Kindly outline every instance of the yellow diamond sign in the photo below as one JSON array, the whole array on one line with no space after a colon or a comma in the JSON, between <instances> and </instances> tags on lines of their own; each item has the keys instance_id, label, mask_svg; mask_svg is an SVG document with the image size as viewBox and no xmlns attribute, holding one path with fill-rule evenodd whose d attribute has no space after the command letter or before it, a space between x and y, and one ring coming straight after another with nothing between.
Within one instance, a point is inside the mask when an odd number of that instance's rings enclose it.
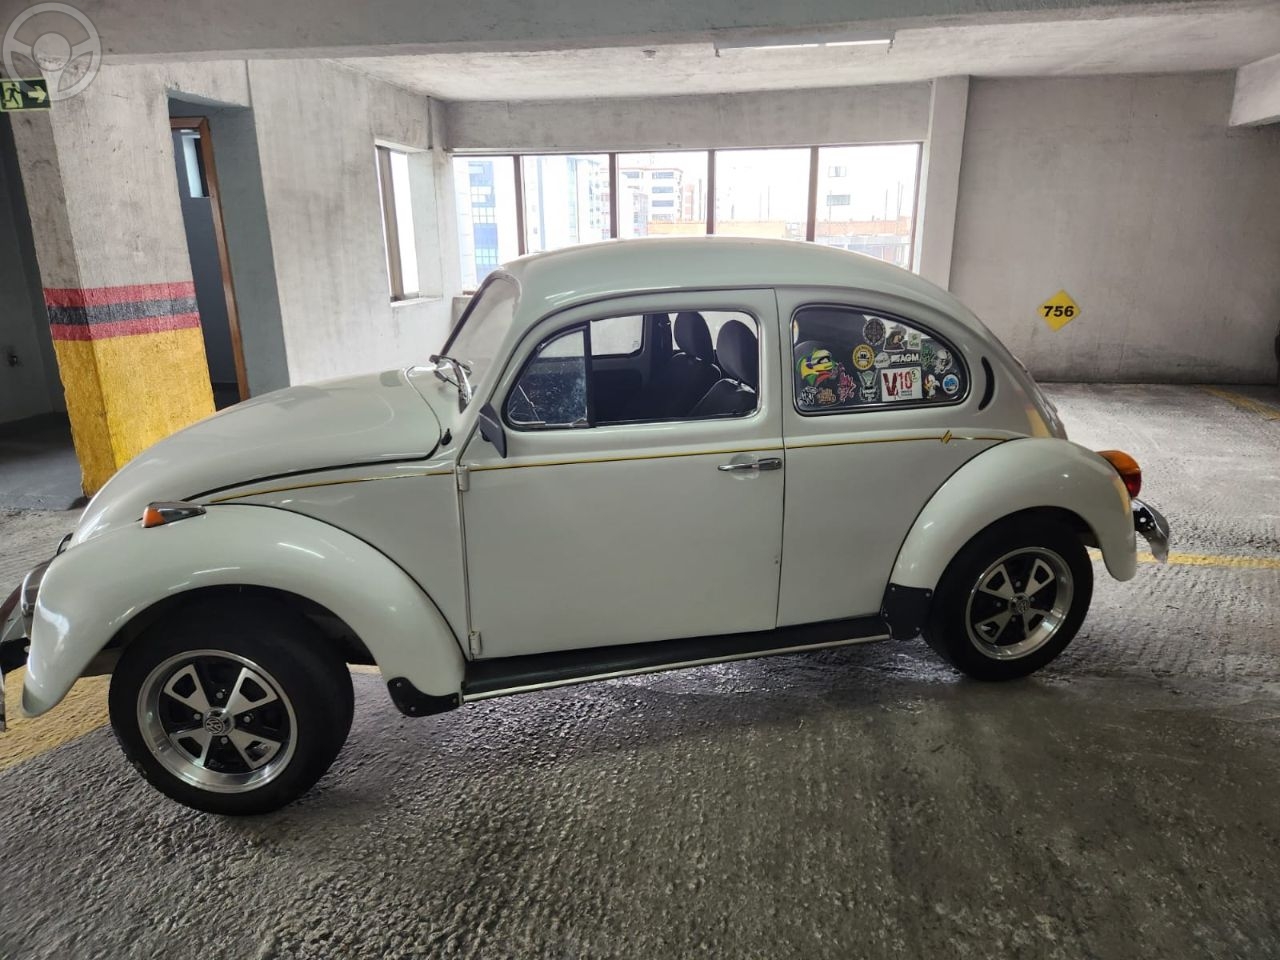
<instances>
[{"instance_id":1,"label":"yellow diamond sign","mask_svg":"<svg viewBox=\"0 0 1280 960\"><path fill-rule=\"evenodd\" d=\"M1080 315L1080 309L1076 303L1065 290L1061 290L1056 294L1039 306L1039 315L1052 330L1058 330Z\"/></svg>"}]
</instances>

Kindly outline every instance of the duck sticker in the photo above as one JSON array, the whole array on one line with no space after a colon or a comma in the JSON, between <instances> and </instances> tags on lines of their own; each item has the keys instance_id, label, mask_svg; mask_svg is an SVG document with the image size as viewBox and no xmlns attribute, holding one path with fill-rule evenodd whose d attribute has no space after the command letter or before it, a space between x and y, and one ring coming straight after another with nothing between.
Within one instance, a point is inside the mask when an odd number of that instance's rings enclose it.
<instances>
[{"instance_id":1,"label":"duck sticker","mask_svg":"<svg viewBox=\"0 0 1280 960\"><path fill-rule=\"evenodd\" d=\"M836 376L837 370L837 365L830 351L825 348L817 348L800 358L797 365L799 375L808 387L816 387L826 380Z\"/></svg>"},{"instance_id":2,"label":"duck sticker","mask_svg":"<svg viewBox=\"0 0 1280 960\"><path fill-rule=\"evenodd\" d=\"M813 342L797 346L798 359L796 365L797 373L802 384L797 398L801 406L830 406L844 401L850 396L856 394L857 385L841 363L837 362L829 349Z\"/></svg>"},{"instance_id":3,"label":"duck sticker","mask_svg":"<svg viewBox=\"0 0 1280 960\"><path fill-rule=\"evenodd\" d=\"M924 394L926 399L933 399L939 386L936 376L932 373L926 373L923 384Z\"/></svg>"}]
</instances>

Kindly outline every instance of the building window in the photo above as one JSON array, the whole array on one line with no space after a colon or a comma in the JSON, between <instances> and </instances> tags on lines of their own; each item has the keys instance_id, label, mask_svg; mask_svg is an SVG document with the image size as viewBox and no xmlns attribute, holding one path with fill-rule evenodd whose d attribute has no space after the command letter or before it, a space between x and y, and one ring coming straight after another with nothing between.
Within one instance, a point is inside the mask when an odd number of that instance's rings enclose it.
<instances>
[{"instance_id":1,"label":"building window","mask_svg":"<svg viewBox=\"0 0 1280 960\"><path fill-rule=\"evenodd\" d=\"M810 149L727 150L715 152L714 233L724 235L802 240L807 237Z\"/></svg>"},{"instance_id":2,"label":"building window","mask_svg":"<svg viewBox=\"0 0 1280 960\"><path fill-rule=\"evenodd\" d=\"M708 151L678 151L680 152L619 154L617 159L620 175L627 180L626 189L619 189L619 236L624 238L651 235L706 235L709 156Z\"/></svg>"},{"instance_id":3,"label":"building window","mask_svg":"<svg viewBox=\"0 0 1280 960\"><path fill-rule=\"evenodd\" d=\"M518 256L517 221L515 193L515 163L511 156L492 157L456 157L453 162L463 289L470 290L478 288L488 274L499 265Z\"/></svg>"},{"instance_id":4,"label":"building window","mask_svg":"<svg viewBox=\"0 0 1280 960\"><path fill-rule=\"evenodd\" d=\"M552 250L571 245L607 239L612 236L610 197L611 190L608 154L591 155L546 155L521 157L521 173L524 202L525 252L529 253Z\"/></svg>"},{"instance_id":5,"label":"building window","mask_svg":"<svg viewBox=\"0 0 1280 960\"><path fill-rule=\"evenodd\" d=\"M409 155L405 152L379 145L374 148L381 206L388 275L391 299L397 301L419 296L419 273L409 177Z\"/></svg>"},{"instance_id":6,"label":"building window","mask_svg":"<svg viewBox=\"0 0 1280 960\"><path fill-rule=\"evenodd\" d=\"M897 144L818 148L819 171L826 170L827 176L818 178L819 195L828 199L815 213L814 238L816 242L866 254L906 268L911 268L919 144ZM842 171L838 178L832 171Z\"/></svg>"}]
</instances>

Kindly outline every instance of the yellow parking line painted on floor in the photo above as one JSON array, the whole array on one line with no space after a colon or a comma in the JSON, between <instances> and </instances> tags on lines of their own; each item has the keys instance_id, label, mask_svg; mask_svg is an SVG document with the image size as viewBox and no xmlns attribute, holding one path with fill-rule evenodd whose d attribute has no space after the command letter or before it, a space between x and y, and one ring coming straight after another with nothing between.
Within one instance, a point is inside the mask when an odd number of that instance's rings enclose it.
<instances>
[{"instance_id":1,"label":"yellow parking line painted on floor","mask_svg":"<svg viewBox=\"0 0 1280 960\"><path fill-rule=\"evenodd\" d=\"M1181 565L1246 569L1280 570L1280 557L1262 556L1214 555L1171 552L1167 564L1173 566ZM1137 556L1138 563L1159 563L1150 552L1138 551ZM1095 548L1089 548L1088 553L1094 561L1102 561L1102 553Z\"/></svg>"},{"instance_id":2,"label":"yellow parking line painted on floor","mask_svg":"<svg viewBox=\"0 0 1280 960\"><path fill-rule=\"evenodd\" d=\"M1280 558L1276 557L1257 556L1211 555L1180 553L1170 553L1168 560L1169 565L1181 565L1234 568L1280 570ZM1154 556L1147 552L1139 552L1137 558L1140 563L1156 563Z\"/></svg>"},{"instance_id":3,"label":"yellow parking line painted on floor","mask_svg":"<svg viewBox=\"0 0 1280 960\"><path fill-rule=\"evenodd\" d=\"M1249 412L1257 414L1270 421L1280 421L1280 408L1271 405L1250 397L1220 388L1209 386L1203 386L1202 389L1211 394Z\"/></svg>"},{"instance_id":4,"label":"yellow parking line painted on floor","mask_svg":"<svg viewBox=\"0 0 1280 960\"><path fill-rule=\"evenodd\" d=\"M37 719L21 716L20 706L22 677L26 671L18 669L5 676L5 694L8 730L0 736L0 772L66 743L103 725L107 720L106 698L109 678L104 676L84 678L78 681L64 700L52 710Z\"/></svg>"}]
</instances>

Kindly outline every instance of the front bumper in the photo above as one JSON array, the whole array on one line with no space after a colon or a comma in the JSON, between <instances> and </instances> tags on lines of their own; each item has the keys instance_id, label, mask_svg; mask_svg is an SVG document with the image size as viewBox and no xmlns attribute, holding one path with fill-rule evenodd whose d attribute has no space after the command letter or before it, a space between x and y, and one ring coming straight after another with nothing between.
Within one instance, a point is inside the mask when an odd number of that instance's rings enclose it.
<instances>
[{"instance_id":1,"label":"front bumper","mask_svg":"<svg viewBox=\"0 0 1280 960\"><path fill-rule=\"evenodd\" d=\"M27 663L29 649L31 628L38 591L45 572L52 561L47 561L28 572L20 586L12 592L0 607L0 733L6 729L6 720L3 676Z\"/></svg>"},{"instance_id":2,"label":"front bumper","mask_svg":"<svg viewBox=\"0 0 1280 960\"><path fill-rule=\"evenodd\" d=\"M1145 538L1155 559L1162 563L1167 562L1169 552L1170 526L1164 516L1144 501L1133 499L1131 505L1134 529Z\"/></svg>"}]
</instances>

